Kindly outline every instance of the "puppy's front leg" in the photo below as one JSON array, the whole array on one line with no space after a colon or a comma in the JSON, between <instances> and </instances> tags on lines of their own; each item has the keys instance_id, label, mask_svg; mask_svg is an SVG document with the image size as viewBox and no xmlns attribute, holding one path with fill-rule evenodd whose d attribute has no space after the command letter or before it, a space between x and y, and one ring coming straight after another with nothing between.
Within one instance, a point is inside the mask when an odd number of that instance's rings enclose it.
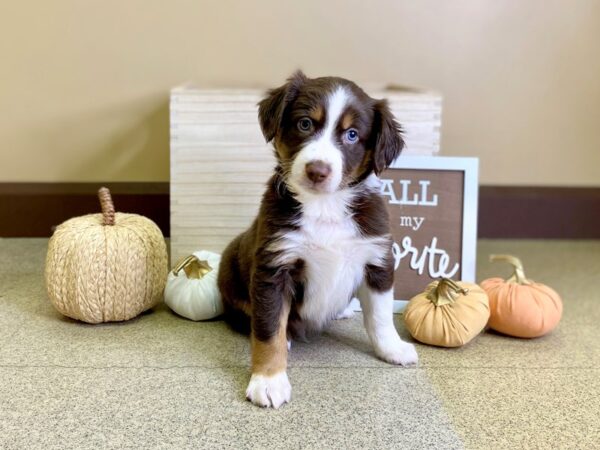
<instances>
[{"instance_id":1,"label":"puppy's front leg","mask_svg":"<svg viewBox=\"0 0 600 450\"><path fill-rule=\"evenodd\" d=\"M405 366L417 364L418 358L414 345L403 341L398 334L393 322L393 269L389 267L379 267L367 265L365 271L365 278L359 289L358 295L363 313L365 328L378 357L390 363Z\"/></svg>"},{"instance_id":2,"label":"puppy's front leg","mask_svg":"<svg viewBox=\"0 0 600 450\"><path fill-rule=\"evenodd\" d=\"M290 299L285 296L287 289L283 289L279 286L262 281L252 284L256 286L252 301L252 329L251 338L252 374L245 396L253 403L260 406L277 408L291 400L291 387L286 373L288 348L287 337L287 324L290 307Z\"/></svg>"}]
</instances>

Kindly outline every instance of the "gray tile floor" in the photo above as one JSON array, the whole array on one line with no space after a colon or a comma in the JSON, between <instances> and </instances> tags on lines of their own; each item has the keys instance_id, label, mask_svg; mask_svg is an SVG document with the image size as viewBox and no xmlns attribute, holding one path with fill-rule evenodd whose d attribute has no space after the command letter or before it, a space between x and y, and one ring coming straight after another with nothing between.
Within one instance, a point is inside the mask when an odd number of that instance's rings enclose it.
<instances>
[{"instance_id":1,"label":"gray tile floor","mask_svg":"<svg viewBox=\"0 0 600 450\"><path fill-rule=\"evenodd\" d=\"M509 275L509 268L487 264L487 253L510 252L522 256L530 277L551 284L564 296L565 312L560 327L551 335L537 340L518 340L487 332L462 349L442 349L418 345L420 367L407 370L387 365L374 357L359 317L335 323L328 332L308 343L293 343L289 374L293 389L293 402L277 411L259 409L246 402L243 394L248 378L249 345L246 338L229 330L221 321L194 323L178 317L162 306L131 321L122 324L86 325L61 317L46 300L42 278L46 241L42 239L0 239L0 405L0 448L490 448L546 447L591 448L600 444L600 340L596 332L600 318L600 292L592 283L600 277L600 242L486 241L479 242L479 279L492 275ZM408 338L399 314L395 319L400 333Z\"/></svg>"}]
</instances>

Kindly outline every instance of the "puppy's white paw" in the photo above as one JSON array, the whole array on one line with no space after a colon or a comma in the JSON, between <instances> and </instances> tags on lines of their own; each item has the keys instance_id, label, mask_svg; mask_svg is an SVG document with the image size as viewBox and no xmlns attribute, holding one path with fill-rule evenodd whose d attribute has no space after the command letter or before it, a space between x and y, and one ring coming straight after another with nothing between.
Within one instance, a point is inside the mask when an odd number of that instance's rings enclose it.
<instances>
[{"instance_id":1,"label":"puppy's white paw","mask_svg":"<svg viewBox=\"0 0 600 450\"><path fill-rule=\"evenodd\" d=\"M276 409L291 400L291 386L286 372L281 372L272 376L267 376L256 374L252 374L249 384L246 391L246 398L256 405L263 407L272 407Z\"/></svg>"},{"instance_id":2,"label":"puppy's white paw","mask_svg":"<svg viewBox=\"0 0 600 450\"><path fill-rule=\"evenodd\" d=\"M414 345L400 340L393 345L384 345L376 349L376 353L378 357L387 362L403 366L415 366L418 362L418 355Z\"/></svg>"},{"instance_id":3,"label":"puppy's white paw","mask_svg":"<svg viewBox=\"0 0 600 450\"><path fill-rule=\"evenodd\" d=\"M334 320L339 320L348 319L354 317L355 314L353 305L348 305L346 308L335 316Z\"/></svg>"}]
</instances>

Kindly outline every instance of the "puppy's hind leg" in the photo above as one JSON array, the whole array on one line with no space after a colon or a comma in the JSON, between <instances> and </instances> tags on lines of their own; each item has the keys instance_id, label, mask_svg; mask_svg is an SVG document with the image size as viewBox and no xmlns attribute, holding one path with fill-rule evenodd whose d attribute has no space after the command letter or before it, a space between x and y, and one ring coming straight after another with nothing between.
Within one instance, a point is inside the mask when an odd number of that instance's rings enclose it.
<instances>
[{"instance_id":1,"label":"puppy's hind leg","mask_svg":"<svg viewBox=\"0 0 600 450\"><path fill-rule=\"evenodd\" d=\"M337 314L334 318L334 320L341 320L353 318L355 314L354 307L351 302L346 308Z\"/></svg>"},{"instance_id":2,"label":"puppy's hind leg","mask_svg":"<svg viewBox=\"0 0 600 450\"><path fill-rule=\"evenodd\" d=\"M225 319L233 329L244 334L250 334L250 326L251 308L248 289L240 270L239 261L239 247L243 235L240 235L230 243L222 255L218 275L218 285L221 295L225 312L224 317Z\"/></svg>"}]
</instances>

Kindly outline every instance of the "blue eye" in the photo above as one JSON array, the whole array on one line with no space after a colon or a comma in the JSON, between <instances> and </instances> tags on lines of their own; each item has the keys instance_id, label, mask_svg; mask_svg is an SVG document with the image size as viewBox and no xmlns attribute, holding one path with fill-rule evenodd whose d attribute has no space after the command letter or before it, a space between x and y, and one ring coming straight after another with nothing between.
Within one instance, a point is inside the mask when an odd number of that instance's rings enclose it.
<instances>
[{"instance_id":1,"label":"blue eye","mask_svg":"<svg viewBox=\"0 0 600 450\"><path fill-rule=\"evenodd\" d=\"M307 117L304 117L299 120L297 125L299 130L305 132L310 131L312 128L313 124L311 119Z\"/></svg>"},{"instance_id":2,"label":"blue eye","mask_svg":"<svg viewBox=\"0 0 600 450\"><path fill-rule=\"evenodd\" d=\"M359 138L358 131L355 129L351 128L345 132L345 139L348 143L353 144L357 142Z\"/></svg>"}]
</instances>

